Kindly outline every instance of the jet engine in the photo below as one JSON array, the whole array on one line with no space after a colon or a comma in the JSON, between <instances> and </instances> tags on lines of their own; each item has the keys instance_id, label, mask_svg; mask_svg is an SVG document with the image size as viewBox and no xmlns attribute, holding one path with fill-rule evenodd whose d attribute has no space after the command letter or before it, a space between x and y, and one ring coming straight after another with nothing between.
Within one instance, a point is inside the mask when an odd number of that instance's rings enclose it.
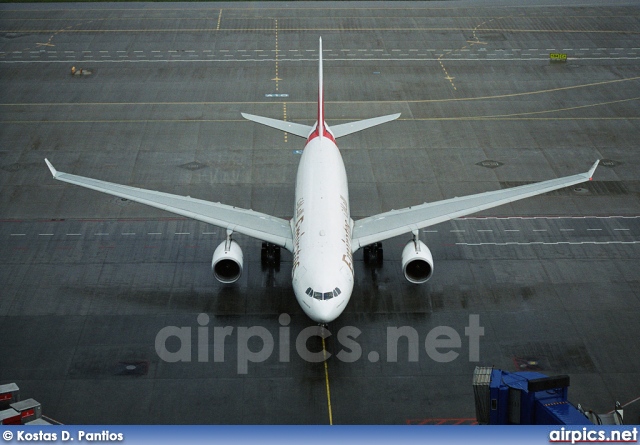
<instances>
[{"instance_id":1,"label":"jet engine","mask_svg":"<svg viewBox=\"0 0 640 445\"><path fill-rule=\"evenodd\" d=\"M406 279L410 282L416 284L420 284L429 280L433 273L433 260L431 252L428 248L422 241L413 239L405 246L402 253L402 268Z\"/></svg>"},{"instance_id":2,"label":"jet engine","mask_svg":"<svg viewBox=\"0 0 640 445\"><path fill-rule=\"evenodd\" d=\"M230 239L227 239L218 246L214 252L212 260L212 272L216 279L223 283L233 283L237 281L242 274L243 266L243 254L239 244Z\"/></svg>"}]
</instances>

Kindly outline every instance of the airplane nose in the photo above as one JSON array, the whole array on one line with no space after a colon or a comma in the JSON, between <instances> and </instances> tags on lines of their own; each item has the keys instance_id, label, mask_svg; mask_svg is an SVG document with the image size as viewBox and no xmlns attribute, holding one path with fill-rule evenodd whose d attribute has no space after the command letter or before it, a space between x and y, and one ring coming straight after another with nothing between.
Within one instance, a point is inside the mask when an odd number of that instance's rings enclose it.
<instances>
[{"instance_id":1,"label":"airplane nose","mask_svg":"<svg viewBox=\"0 0 640 445\"><path fill-rule=\"evenodd\" d=\"M337 309L335 305L329 302L325 301L319 301L314 309L314 313L312 317L316 322L326 324L331 322L335 320L342 313L342 309Z\"/></svg>"}]
</instances>

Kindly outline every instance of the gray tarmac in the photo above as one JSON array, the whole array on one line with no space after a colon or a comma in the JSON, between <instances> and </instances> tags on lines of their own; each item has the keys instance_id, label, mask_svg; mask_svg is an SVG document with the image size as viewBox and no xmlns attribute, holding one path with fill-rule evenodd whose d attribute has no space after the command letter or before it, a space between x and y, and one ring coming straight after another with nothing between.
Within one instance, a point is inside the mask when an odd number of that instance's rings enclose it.
<instances>
[{"instance_id":1,"label":"gray tarmac","mask_svg":"<svg viewBox=\"0 0 640 445\"><path fill-rule=\"evenodd\" d=\"M25 396L42 401L44 414L66 424L339 424L474 423L475 412L471 379L475 365L571 375L570 401L603 414L640 396L640 151L640 76L640 5L591 1L574 5L443 2L227 3L1 4L0 14L0 383L17 382ZM436 273L428 283L414 287L401 276L400 253L409 236L387 240L383 267L368 269L356 252L356 287L345 313L328 327L325 365L319 336L295 345L314 326L297 305L290 284L291 256L284 251L279 271L261 268L259 241L238 235L246 259L243 277L233 285L218 284L210 273L211 254L225 236L220 229L52 180L43 160L47 156L60 171L235 205L287 218L293 214L293 185L303 140L241 119L240 111L309 124L315 119L318 36L324 43L326 109L329 125L401 111L400 120L338 140L349 176L352 217L356 219L396 208L586 171L596 159L604 159L591 182L428 228L421 235L433 253ZM445 325L460 336L455 358L445 363L423 345L429 333ZM475 315L484 329L477 362L465 329ZM640 423L640 401L625 407L626 423ZM400 339L395 357L394 327L416 333L412 340ZM162 354L156 344L172 325L186 337L167 337ZM550 62L549 53L567 53L567 62Z\"/></svg>"}]
</instances>

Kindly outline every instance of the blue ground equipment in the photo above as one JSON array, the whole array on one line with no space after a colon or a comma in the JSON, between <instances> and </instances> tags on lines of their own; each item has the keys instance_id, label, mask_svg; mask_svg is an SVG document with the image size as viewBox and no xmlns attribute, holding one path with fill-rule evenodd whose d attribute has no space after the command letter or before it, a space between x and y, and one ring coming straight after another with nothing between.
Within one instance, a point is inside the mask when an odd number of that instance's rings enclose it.
<instances>
[{"instance_id":1,"label":"blue ground equipment","mask_svg":"<svg viewBox=\"0 0 640 445\"><path fill-rule=\"evenodd\" d=\"M497 425L513 424L532 425L581 425L604 424L622 424L622 411L617 403L613 412L606 415L597 415L591 411L585 412L580 406L576 407L567 400L570 378L566 375L550 377L537 372L516 372L512 373L488 367L476 367L473 380L476 408L477 423Z\"/></svg>"}]
</instances>

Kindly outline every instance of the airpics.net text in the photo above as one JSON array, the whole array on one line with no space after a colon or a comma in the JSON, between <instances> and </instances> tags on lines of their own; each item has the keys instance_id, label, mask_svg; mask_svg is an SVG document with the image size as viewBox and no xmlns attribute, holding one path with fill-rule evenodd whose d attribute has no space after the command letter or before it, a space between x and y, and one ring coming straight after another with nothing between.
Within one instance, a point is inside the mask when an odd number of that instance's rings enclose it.
<instances>
[{"instance_id":1,"label":"airpics.net text","mask_svg":"<svg viewBox=\"0 0 640 445\"><path fill-rule=\"evenodd\" d=\"M155 340L155 349L160 359L168 363L189 362L209 363L211 349L213 362L220 363L230 359L229 354L225 354L225 346L236 355L238 374L248 374L249 364L265 362L276 354L278 362L285 363L291 362L291 350L295 351L302 360L312 363L319 363L334 356L343 363L352 363L362 359L365 354L358 339L364 332L355 326L342 326L335 335L327 328L320 326L309 326L300 330L294 338L290 328L291 318L286 312L278 317L279 324L276 335L264 326L210 326L210 317L204 313L197 315L197 324L194 343L192 326L166 326L157 333ZM418 362L422 351L435 363L449 363L464 355L462 337L455 328L448 326L436 326L428 331L421 343L419 331L411 326L387 326L385 332L387 340L380 344L380 348L386 348L385 360L389 363L399 362L399 352L409 362ZM475 362L480 361L480 337L484 336L484 328L480 324L479 314L469 314L468 324L464 329L464 336L468 338L468 361ZM309 348L309 343L323 341L331 336L337 341L329 351L321 348ZM366 353L366 360L373 363L381 361L381 354L373 350Z\"/></svg>"}]
</instances>

